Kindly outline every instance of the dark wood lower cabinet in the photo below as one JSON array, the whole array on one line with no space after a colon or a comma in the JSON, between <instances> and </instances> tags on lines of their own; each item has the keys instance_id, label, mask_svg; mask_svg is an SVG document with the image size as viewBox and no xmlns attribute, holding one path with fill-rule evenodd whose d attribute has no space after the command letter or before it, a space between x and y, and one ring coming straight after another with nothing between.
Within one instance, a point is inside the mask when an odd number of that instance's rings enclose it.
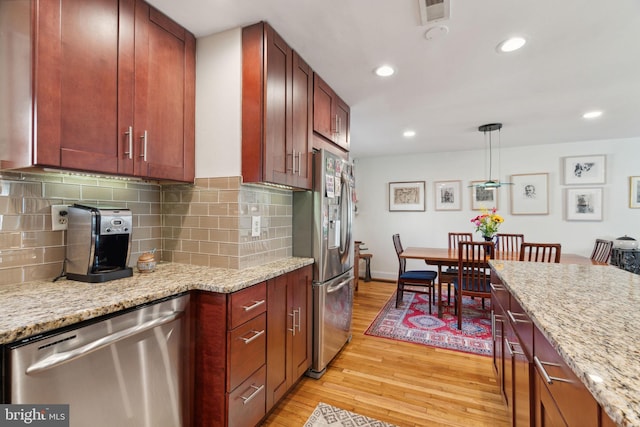
<instances>
[{"instance_id":1,"label":"dark wood lower cabinet","mask_svg":"<svg viewBox=\"0 0 640 427\"><path fill-rule=\"evenodd\" d=\"M493 362L496 376L506 403L512 414L512 425L518 427L552 427L569 426L592 427L615 425L602 410L586 387L571 370L548 340L534 324L518 301L494 274L492 280L492 298L494 346Z\"/></svg>"},{"instance_id":2,"label":"dark wood lower cabinet","mask_svg":"<svg viewBox=\"0 0 640 427\"><path fill-rule=\"evenodd\" d=\"M536 327L534 331L535 353L534 359L538 378L536 383L540 388L545 387L560 412L565 423L570 426L591 427L599 427L599 406L591 394L577 376L571 370L553 347ZM544 425L536 423L537 426Z\"/></svg>"},{"instance_id":3,"label":"dark wood lower cabinet","mask_svg":"<svg viewBox=\"0 0 640 427\"><path fill-rule=\"evenodd\" d=\"M535 398L535 418L537 427L556 427L567 426L559 410L556 405L552 396L544 384L544 380L538 375L536 375Z\"/></svg>"},{"instance_id":4,"label":"dark wood lower cabinet","mask_svg":"<svg viewBox=\"0 0 640 427\"><path fill-rule=\"evenodd\" d=\"M268 307L267 352L267 412L273 407L301 377L311 365L312 350L311 331L312 317L311 290L312 270L310 265L306 267L268 281L267 290Z\"/></svg>"},{"instance_id":5,"label":"dark wood lower cabinet","mask_svg":"<svg viewBox=\"0 0 640 427\"><path fill-rule=\"evenodd\" d=\"M251 427L258 425L272 407L280 400L305 372L311 364L311 296L312 267L307 266L230 294L198 291L196 299L196 333L195 426Z\"/></svg>"}]
</instances>

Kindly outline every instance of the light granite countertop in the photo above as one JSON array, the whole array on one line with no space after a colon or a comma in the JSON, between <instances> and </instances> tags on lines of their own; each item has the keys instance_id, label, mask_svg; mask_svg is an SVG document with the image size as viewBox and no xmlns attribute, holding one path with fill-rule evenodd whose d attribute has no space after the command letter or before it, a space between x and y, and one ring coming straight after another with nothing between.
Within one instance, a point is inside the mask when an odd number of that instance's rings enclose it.
<instances>
[{"instance_id":1,"label":"light granite countertop","mask_svg":"<svg viewBox=\"0 0 640 427\"><path fill-rule=\"evenodd\" d=\"M158 263L155 272L142 274L135 271L132 277L100 283L88 283L63 279L56 281L36 281L0 287L0 306L2 310L0 317L0 344L4 344L111 313L191 290L200 290L221 293L231 293L313 263L313 259L292 257L241 270L204 267L174 263Z\"/></svg>"},{"instance_id":2,"label":"light granite countertop","mask_svg":"<svg viewBox=\"0 0 640 427\"><path fill-rule=\"evenodd\" d=\"M536 325L585 385L612 420L621 426L640 426L640 347L635 336L640 326L640 276L611 266L603 266L504 261L490 261L495 271Z\"/></svg>"}]
</instances>

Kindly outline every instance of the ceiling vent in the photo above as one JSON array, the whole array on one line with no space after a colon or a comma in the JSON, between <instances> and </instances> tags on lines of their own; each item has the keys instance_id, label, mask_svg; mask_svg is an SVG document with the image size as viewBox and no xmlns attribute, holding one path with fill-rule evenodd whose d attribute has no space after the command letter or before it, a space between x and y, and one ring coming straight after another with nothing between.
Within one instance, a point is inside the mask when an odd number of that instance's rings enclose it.
<instances>
[{"instance_id":1,"label":"ceiling vent","mask_svg":"<svg viewBox=\"0 0 640 427\"><path fill-rule=\"evenodd\" d=\"M421 22L423 26L439 21L448 20L450 16L450 0L418 0L420 8L420 12Z\"/></svg>"}]
</instances>

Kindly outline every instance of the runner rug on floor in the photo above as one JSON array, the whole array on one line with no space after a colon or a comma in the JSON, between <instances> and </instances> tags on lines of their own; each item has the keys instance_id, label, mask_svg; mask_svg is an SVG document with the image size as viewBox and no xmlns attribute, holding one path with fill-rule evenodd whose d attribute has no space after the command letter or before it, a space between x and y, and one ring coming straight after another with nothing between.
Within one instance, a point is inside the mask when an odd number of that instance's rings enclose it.
<instances>
[{"instance_id":1,"label":"runner rug on floor","mask_svg":"<svg viewBox=\"0 0 640 427\"><path fill-rule=\"evenodd\" d=\"M329 426L352 427L396 427L395 425L384 422L342 409L320 402L316 407L313 412L304 425L304 427L324 427Z\"/></svg>"},{"instance_id":2,"label":"runner rug on floor","mask_svg":"<svg viewBox=\"0 0 640 427\"><path fill-rule=\"evenodd\" d=\"M482 309L482 303L481 298L463 297L463 319L462 332L457 327L457 318L454 314L454 307L444 307L443 319L437 318L437 306L432 306L432 315L429 315L429 308L428 295L404 291L403 304L396 310L395 305L396 293L392 296L379 313L365 333L369 335L471 353L483 355L492 355L492 348L490 310L490 298L485 299L485 309Z\"/></svg>"}]
</instances>

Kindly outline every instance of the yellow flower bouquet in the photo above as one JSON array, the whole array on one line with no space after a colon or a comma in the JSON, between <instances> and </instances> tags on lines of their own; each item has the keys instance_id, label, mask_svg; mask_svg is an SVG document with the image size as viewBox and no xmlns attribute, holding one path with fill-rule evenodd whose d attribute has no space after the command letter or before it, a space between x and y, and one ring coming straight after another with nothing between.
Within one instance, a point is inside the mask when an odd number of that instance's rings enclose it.
<instances>
[{"instance_id":1,"label":"yellow flower bouquet","mask_svg":"<svg viewBox=\"0 0 640 427\"><path fill-rule=\"evenodd\" d=\"M494 208L491 210L483 209L481 214L471 219L471 221L476 227L475 231L480 231L485 238L490 239L495 235L498 231L499 226L504 222L504 218L500 215L496 213L498 209Z\"/></svg>"}]
</instances>

